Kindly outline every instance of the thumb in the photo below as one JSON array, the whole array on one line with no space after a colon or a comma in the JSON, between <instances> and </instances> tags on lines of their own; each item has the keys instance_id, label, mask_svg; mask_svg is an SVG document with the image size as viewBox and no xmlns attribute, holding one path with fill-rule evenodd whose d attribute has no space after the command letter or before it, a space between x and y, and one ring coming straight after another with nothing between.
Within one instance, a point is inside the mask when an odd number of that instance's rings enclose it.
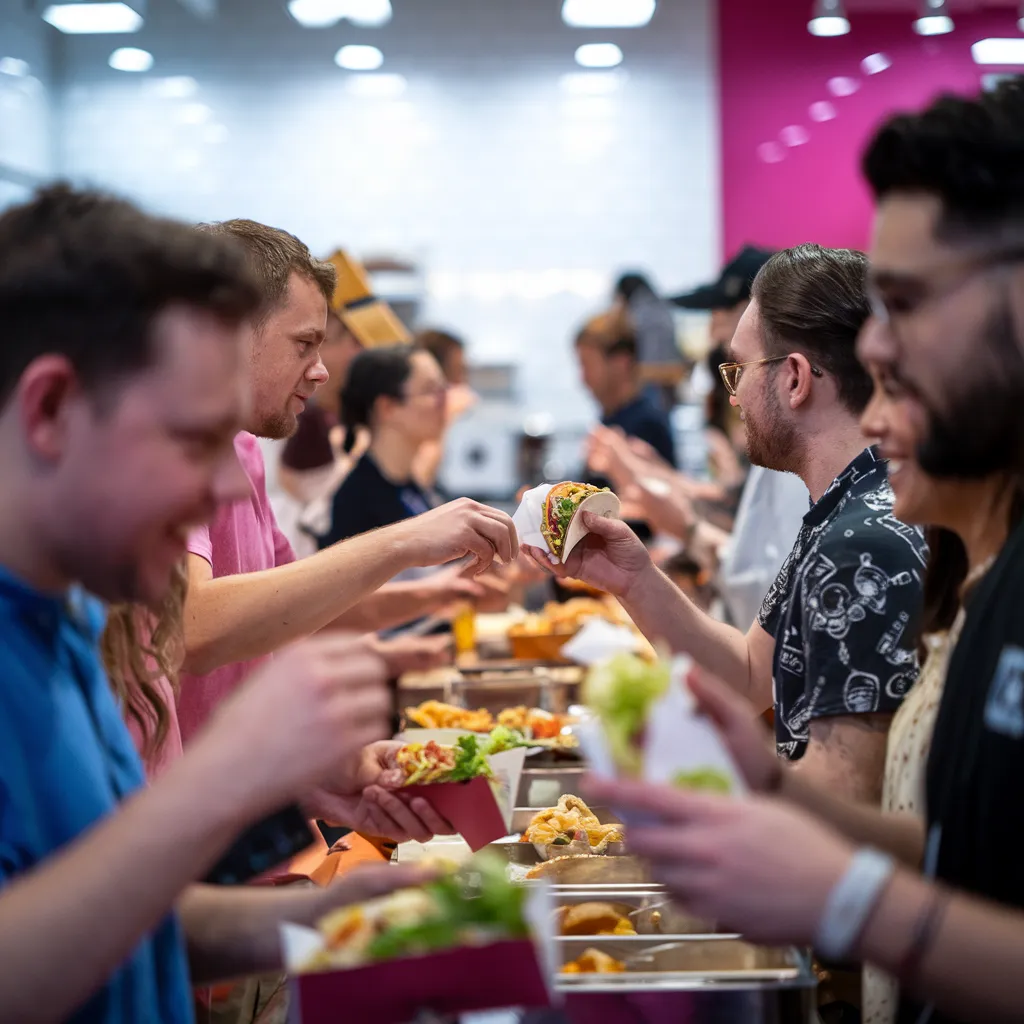
<instances>
[{"instance_id":1,"label":"thumb","mask_svg":"<svg viewBox=\"0 0 1024 1024\"><path fill-rule=\"evenodd\" d=\"M631 529L621 520L613 518L606 518L595 513L584 511L582 515L584 524L590 532L597 536L610 540L620 539L632 533Z\"/></svg>"}]
</instances>

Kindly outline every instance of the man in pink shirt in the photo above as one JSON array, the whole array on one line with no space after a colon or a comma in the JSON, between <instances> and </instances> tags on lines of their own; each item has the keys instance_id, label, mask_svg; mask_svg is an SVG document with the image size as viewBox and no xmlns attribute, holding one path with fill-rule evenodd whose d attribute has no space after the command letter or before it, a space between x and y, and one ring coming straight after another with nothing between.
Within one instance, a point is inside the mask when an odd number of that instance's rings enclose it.
<instances>
[{"instance_id":1,"label":"man in pink shirt","mask_svg":"<svg viewBox=\"0 0 1024 1024\"><path fill-rule=\"evenodd\" d=\"M285 438L296 430L298 415L327 374L319 356L335 281L335 268L312 257L307 247L288 233L249 221L232 221L207 229L232 238L244 248L264 294L263 307L251 323L248 342L251 395L245 430L236 436L235 449L253 487L249 499L221 510L211 525L194 532L189 543L189 591L185 611L185 662L178 708L186 744L213 711L255 667L285 645L327 627L367 631L414 618L452 600L452 591L438 592L436 581L384 584L408 568L442 565L469 555L480 572L496 558L509 563L517 554L516 534L508 515L464 498L384 530L348 540L298 561L278 528L267 497L264 466L256 437ZM311 815L354 828L379 826L382 809L391 817L390 839L424 838L446 826L422 799L411 802L374 784L388 767L386 750L368 752L358 779L368 792L320 792L306 804Z\"/></svg>"}]
</instances>

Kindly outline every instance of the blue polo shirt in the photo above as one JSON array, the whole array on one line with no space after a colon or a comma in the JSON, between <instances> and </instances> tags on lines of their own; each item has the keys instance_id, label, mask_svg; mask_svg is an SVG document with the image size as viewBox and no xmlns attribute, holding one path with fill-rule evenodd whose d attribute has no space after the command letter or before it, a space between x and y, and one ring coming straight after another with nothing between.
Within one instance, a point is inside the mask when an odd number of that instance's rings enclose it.
<instances>
[{"instance_id":1,"label":"blue polo shirt","mask_svg":"<svg viewBox=\"0 0 1024 1024\"><path fill-rule=\"evenodd\" d=\"M0 567L0 901L5 884L39 864L116 809L120 801L144 784L144 772L113 696L99 658L98 641L105 620L102 604L76 590L63 597L40 594ZM173 915L144 938L104 987L70 1019L78 1024L187 1024L194 1019L183 935ZM53 964L54 984L59 984L60 964ZM110 902L111 915L117 912L116 888ZM104 928L103 919L94 922L98 932Z\"/></svg>"}]
</instances>

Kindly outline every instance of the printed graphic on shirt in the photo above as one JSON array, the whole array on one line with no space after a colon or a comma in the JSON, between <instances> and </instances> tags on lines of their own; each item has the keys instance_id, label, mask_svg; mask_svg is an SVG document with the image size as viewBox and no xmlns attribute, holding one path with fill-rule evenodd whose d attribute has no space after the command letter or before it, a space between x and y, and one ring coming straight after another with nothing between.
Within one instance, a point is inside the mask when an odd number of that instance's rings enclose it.
<instances>
[{"instance_id":1,"label":"printed graphic on shirt","mask_svg":"<svg viewBox=\"0 0 1024 1024\"><path fill-rule=\"evenodd\" d=\"M1014 646L1007 646L1002 651L995 675L990 686L984 714L985 725L991 731L1019 741L1024 735L1024 649Z\"/></svg>"},{"instance_id":2,"label":"printed graphic on shirt","mask_svg":"<svg viewBox=\"0 0 1024 1024\"><path fill-rule=\"evenodd\" d=\"M887 481L886 465L868 448L838 477L806 517L791 554L765 598L758 621L776 640L773 671L777 749L780 755L794 759L803 755L809 738L810 722L817 717L894 712L916 679L918 667L913 624L920 610L923 571L927 554L922 531L899 522L891 515L894 497Z\"/></svg>"}]
</instances>

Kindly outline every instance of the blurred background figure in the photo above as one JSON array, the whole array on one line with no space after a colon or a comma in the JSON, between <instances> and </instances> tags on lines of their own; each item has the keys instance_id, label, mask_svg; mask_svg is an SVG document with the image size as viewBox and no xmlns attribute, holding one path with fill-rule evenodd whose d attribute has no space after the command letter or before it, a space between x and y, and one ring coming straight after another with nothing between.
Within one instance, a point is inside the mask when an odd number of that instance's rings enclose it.
<instances>
[{"instance_id":1,"label":"blurred background figure","mask_svg":"<svg viewBox=\"0 0 1024 1024\"><path fill-rule=\"evenodd\" d=\"M368 434L368 446L333 495L329 529L320 539L320 547L418 515L441 503L435 491L420 485L412 471L423 444L440 441L445 425L447 382L438 361L427 351L408 345L383 347L359 353L353 361L341 393L342 421L345 431L344 449L350 451L363 430Z\"/></svg>"},{"instance_id":2,"label":"blurred background figure","mask_svg":"<svg viewBox=\"0 0 1024 1024\"><path fill-rule=\"evenodd\" d=\"M623 273L616 283L614 291L614 310L624 316L636 336L638 369L640 380L647 393L669 413L678 402L678 388L684 377L684 362L677 338L676 322L669 304L661 299L646 276L637 272Z\"/></svg>"}]
</instances>

